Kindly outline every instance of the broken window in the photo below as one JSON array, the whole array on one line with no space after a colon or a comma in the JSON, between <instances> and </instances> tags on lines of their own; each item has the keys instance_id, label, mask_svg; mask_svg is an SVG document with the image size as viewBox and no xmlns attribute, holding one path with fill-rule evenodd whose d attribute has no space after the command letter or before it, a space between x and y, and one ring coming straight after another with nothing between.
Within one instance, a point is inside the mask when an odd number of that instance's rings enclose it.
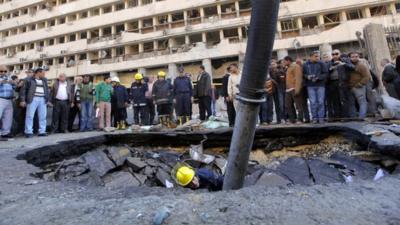
<instances>
[{"instance_id":1,"label":"broken window","mask_svg":"<svg viewBox=\"0 0 400 225\"><path fill-rule=\"evenodd\" d=\"M239 41L239 39L238 28L234 28L230 29L224 29L223 32L224 38L229 40L230 43L234 43Z\"/></svg>"},{"instance_id":2,"label":"broken window","mask_svg":"<svg viewBox=\"0 0 400 225\"><path fill-rule=\"evenodd\" d=\"M211 6L213 7L208 7L204 8L204 14L206 18L207 18L211 17L216 16L218 15L218 11L216 6Z\"/></svg>"},{"instance_id":3,"label":"broken window","mask_svg":"<svg viewBox=\"0 0 400 225\"><path fill-rule=\"evenodd\" d=\"M377 7L372 7L370 8L370 12L372 17L381 16L387 15L388 13L387 7L385 6L375 6Z\"/></svg>"},{"instance_id":4,"label":"broken window","mask_svg":"<svg viewBox=\"0 0 400 225\"><path fill-rule=\"evenodd\" d=\"M210 45L215 45L219 44L221 40L220 39L220 33L219 31L215 31L213 32L207 32L206 34L207 44Z\"/></svg>"},{"instance_id":5,"label":"broken window","mask_svg":"<svg viewBox=\"0 0 400 225\"><path fill-rule=\"evenodd\" d=\"M153 52L154 50L154 42L147 42L143 44L144 50L144 52Z\"/></svg>"},{"instance_id":6,"label":"broken window","mask_svg":"<svg viewBox=\"0 0 400 225\"><path fill-rule=\"evenodd\" d=\"M171 15L172 17L172 28L184 26L185 22L184 24L184 16L183 12L177 12L179 13L175 13Z\"/></svg>"},{"instance_id":7,"label":"broken window","mask_svg":"<svg viewBox=\"0 0 400 225\"><path fill-rule=\"evenodd\" d=\"M330 14L324 15L324 24L335 24L340 23L340 14L338 13L334 13Z\"/></svg>"},{"instance_id":8,"label":"broken window","mask_svg":"<svg viewBox=\"0 0 400 225\"><path fill-rule=\"evenodd\" d=\"M128 3L128 8L137 7L138 5L138 1L140 0L129 0Z\"/></svg>"},{"instance_id":9,"label":"broken window","mask_svg":"<svg viewBox=\"0 0 400 225\"><path fill-rule=\"evenodd\" d=\"M296 20L291 19L289 20L285 20L280 22L281 24L282 31L290 31L297 30L298 28L298 26Z\"/></svg>"},{"instance_id":10,"label":"broken window","mask_svg":"<svg viewBox=\"0 0 400 225\"><path fill-rule=\"evenodd\" d=\"M72 42L72 41L76 41L76 35L75 34L71 34L69 37L69 41Z\"/></svg>"},{"instance_id":11,"label":"broken window","mask_svg":"<svg viewBox=\"0 0 400 225\"><path fill-rule=\"evenodd\" d=\"M110 6L105 7L103 8L103 12L104 14L112 12L112 7Z\"/></svg>"},{"instance_id":12,"label":"broken window","mask_svg":"<svg viewBox=\"0 0 400 225\"><path fill-rule=\"evenodd\" d=\"M200 11L198 9L194 9L192 10L191 10L187 12L188 14L188 23L191 24L196 24L201 23L201 18Z\"/></svg>"},{"instance_id":13,"label":"broken window","mask_svg":"<svg viewBox=\"0 0 400 225\"><path fill-rule=\"evenodd\" d=\"M363 17L362 11L360 9L357 9L349 11L347 13L347 19L349 20L353 20L362 19Z\"/></svg>"},{"instance_id":14,"label":"broken window","mask_svg":"<svg viewBox=\"0 0 400 225\"><path fill-rule=\"evenodd\" d=\"M312 16L308 17L305 17L300 20L302 20L302 24L304 28L309 29L315 29L313 28L318 27L318 21L316 16Z\"/></svg>"},{"instance_id":15,"label":"broken window","mask_svg":"<svg viewBox=\"0 0 400 225\"><path fill-rule=\"evenodd\" d=\"M116 56L123 56L125 53L125 48L122 46L118 47L116 49Z\"/></svg>"},{"instance_id":16,"label":"broken window","mask_svg":"<svg viewBox=\"0 0 400 225\"><path fill-rule=\"evenodd\" d=\"M200 32L199 34L195 34L189 35L190 44L191 43L195 43L202 42L202 35Z\"/></svg>"},{"instance_id":17,"label":"broken window","mask_svg":"<svg viewBox=\"0 0 400 225\"><path fill-rule=\"evenodd\" d=\"M78 59L81 60L86 60L87 58L87 54L85 53L81 53L83 54L79 54Z\"/></svg>"},{"instance_id":18,"label":"broken window","mask_svg":"<svg viewBox=\"0 0 400 225\"><path fill-rule=\"evenodd\" d=\"M142 0L142 5L151 4L152 2L152 0Z\"/></svg>"},{"instance_id":19,"label":"broken window","mask_svg":"<svg viewBox=\"0 0 400 225\"><path fill-rule=\"evenodd\" d=\"M112 28L110 27L105 27L107 28L103 28L103 37L108 36L110 36L112 33Z\"/></svg>"},{"instance_id":20,"label":"broken window","mask_svg":"<svg viewBox=\"0 0 400 225\"><path fill-rule=\"evenodd\" d=\"M117 11L124 10L125 8L125 4L123 3L119 3L121 4L117 4L115 7L116 12Z\"/></svg>"},{"instance_id":21,"label":"broken window","mask_svg":"<svg viewBox=\"0 0 400 225\"><path fill-rule=\"evenodd\" d=\"M124 31L125 29L125 28L124 24L118 24L120 25L116 25L116 33L118 34Z\"/></svg>"},{"instance_id":22,"label":"broken window","mask_svg":"<svg viewBox=\"0 0 400 225\"><path fill-rule=\"evenodd\" d=\"M243 16L249 16L251 13L251 0L241 0L243 1L239 1L239 7L240 15Z\"/></svg>"},{"instance_id":23,"label":"broken window","mask_svg":"<svg viewBox=\"0 0 400 225\"><path fill-rule=\"evenodd\" d=\"M164 39L162 40L158 40L158 50L164 50L168 48L169 46L169 39Z\"/></svg>"},{"instance_id":24,"label":"broken window","mask_svg":"<svg viewBox=\"0 0 400 225\"><path fill-rule=\"evenodd\" d=\"M131 32L135 32L138 33L139 31L138 27L139 29L138 21L130 21L132 22L128 22L127 25L127 31Z\"/></svg>"},{"instance_id":25,"label":"broken window","mask_svg":"<svg viewBox=\"0 0 400 225\"><path fill-rule=\"evenodd\" d=\"M225 4L221 6L222 16L222 18L231 18L236 17L236 15L235 4L233 3L229 4Z\"/></svg>"},{"instance_id":26,"label":"broken window","mask_svg":"<svg viewBox=\"0 0 400 225\"><path fill-rule=\"evenodd\" d=\"M168 28L168 15L161 15L163 16L158 16L157 19L158 23L157 28L157 30L162 30Z\"/></svg>"},{"instance_id":27,"label":"broken window","mask_svg":"<svg viewBox=\"0 0 400 225\"><path fill-rule=\"evenodd\" d=\"M147 18L149 19L144 19L143 22L143 26L142 33L148 33L153 31L153 19L151 18Z\"/></svg>"}]
</instances>

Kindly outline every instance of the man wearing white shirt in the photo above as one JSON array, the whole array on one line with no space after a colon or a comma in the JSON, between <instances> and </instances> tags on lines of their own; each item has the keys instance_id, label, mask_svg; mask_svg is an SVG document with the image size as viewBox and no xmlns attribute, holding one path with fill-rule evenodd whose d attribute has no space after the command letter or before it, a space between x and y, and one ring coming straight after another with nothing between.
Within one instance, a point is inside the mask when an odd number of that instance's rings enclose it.
<instances>
[{"instance_id":1,"label":"man wearing white shirt","mask_svg":"<svg viewBox=\"0 0 400 225\"><path fill-rule=\"evenodd\" d=\"M58 78L54 83L51 94L51 99L53 106L52 130L52 133L58 132L63 133L67 133L68 120L68 116L70 105L72 102L72 92L71 83L66 80L66 74L60 74Z\"/></svg>"}]
</instances>

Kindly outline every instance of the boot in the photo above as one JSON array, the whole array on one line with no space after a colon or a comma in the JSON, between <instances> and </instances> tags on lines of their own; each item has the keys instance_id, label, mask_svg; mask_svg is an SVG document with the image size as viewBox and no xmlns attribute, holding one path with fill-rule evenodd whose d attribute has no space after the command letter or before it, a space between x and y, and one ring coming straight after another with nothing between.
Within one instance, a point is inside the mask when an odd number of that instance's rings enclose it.
<instances>
[{"instance_id":1,"label":"boot","mask_svg":"<svg viewBox=\"0 0 400 225\"><path fill-rule=\"evenodd\" d=\"M164 117L163 116L159 116L159 123L164 127L165 126Z\"/></svg>"},{"instance_id":2,"label":"boot","mask_svg":"<svg viewBox=\"0 0 400 225\"><path fill-rule=\"evenodd\" d=\"M181 116L179 117L178 118L178 122L179 126L182 126L182 122L183 118Z\"/></svg>"},{"instance_id":3,"label":"boot","mask_svg":"<svg viewBox=\"0 0 400 225\"><path fill-rule=\"evenodd\" d=\"M189 122L191 120L190 116L186 116L186 122Z\"/></svg>"},{"instance_id":4,"label":"boot","mask_svg":"<svg viewBox=\"0 0 400 225\"><path fill-rule=\"evenodd\" d=\"M121 130L125 130L126 128L126 122L125 121L121 121L120 124L120 128Z\"/></svg>"},{"instance_id":5,"label":"boot","mask_svg":"<svg viewBox=\"0 0 400 225\"><path fill-rule=\"evenodd\" d=\"M119 130L120 130L121 126L119 121L118 120L116 129Z\"/></svg>"}]
</instances>

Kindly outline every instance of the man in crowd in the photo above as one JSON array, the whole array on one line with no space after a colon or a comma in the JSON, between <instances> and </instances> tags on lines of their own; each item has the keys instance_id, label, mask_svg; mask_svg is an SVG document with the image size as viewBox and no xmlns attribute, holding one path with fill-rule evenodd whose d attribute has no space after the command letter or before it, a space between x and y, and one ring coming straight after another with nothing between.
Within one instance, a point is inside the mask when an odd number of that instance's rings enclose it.
<instances>
[{"instance_id":1,"label":"man in crowd","mask_svg":"<svg viewBox=\"0 0 400 225\"><path fill-rule=\"evenodd\" d=\"M210 74L205 71L205 67L201 64L199 74L197 78L196 97L197 97L199 102L199 106L200 120L204 121L205 120L209 118L212 114L211 107L211 98L210 94L211 90L211 78Z\"/></svg>"},{"instance_id":2,"label":"man in crowd","mask_svg":"<svg viewBox=\"0 0 400 225\"><path fill-rule=\"evenodd\" d=\"M111 127L111 99L113 91L113 89L111 85L111 78L108 74L104 77L104 81L98 84L95 89L96 97L96 101L98 112L98 117L99 121L98 128L102 130L102 129ZM105 128L104 125L104 121L105 123Z\"/></svg>"},{"instance_id":3,"label":"man in crowd","mask_svg":"<svg viewBox=\"0 0 400 225\"><path fill-rule=\"evenodd\" d=\"M348 84L349 82L349 73L354 70L354 66L349 60L347 56L341 54L340 50L336 49L332 51L332 60L328 64L329 75L327 82L327 98L328 116L330 120L333 120L341 118L346 118L350 116L349 109L349 97L351 94Z\"/></svg>"},{"instance_id":4,"label":"man in crowd","mask_svg":"<svg viewBox=\"0 0 400 225\"><path fill-rule=\"evenodd\" d=\"M359 108L359 112L358 117L361 119L366 119L368 106L366 95L367 87L366 87L368 83L371 79L371 75L368 66L360 61L359 53L355 52L351 52L349 56L352 63L355 67L354 71L350 72L349 89L350 87L352 92L350 104L351 116L352 118L356 117L356 106L355 101L357 101Z\"/></svg>"},{"instance_id":5,"label":"man in crowd","mask_svg":"<svg viewBox=\"0 0 400 225\"><path fill-rule=\"evenodd\" d=\"M238 102L236 99L236 95L239 94L239 87L241 79L241 74L239 70L238 65L235 63L234 63L230 65L230 74L228 82L228 95L231 102L232 100L236 113L238 110Z\"/></svg>"},{"instance_id":6,"label":"man in crowd","mask_svg":"<svg viewBox=\"0 0 400 225\"><path fill-rule=\"evenodd\" d=\"M297 123L302 123L304 118L303 105L302 86L303 88L303 75L301 66L294 62L290 56L286 56L283 60L284 65L288 68L286 76L286 92L285 99L286 111L288 114L290 124L291 123L295 123L297 120Z\"/></svg>"},{"instance_id":7,"label":"man in crowd","mask_svg":"<svg viewBox=\"0 0 400 225\"><path fill-rule=\"evenodd\" d=\"M270 72L271 82L273 81L274 88L273 91L273 99L275 107L276 116L277 122L279 125L281 122L285 122L286 117L285 113L284 100L285 96L286 78L286 72L276 60L272 60L271 63L271 67Z\"/></svg>"},{"instance_id":8,"label":"man in crowd","mask_svg":"<svg viewBox=\"0 0 400 225\"><path fill-rule=\"evenodd\" d=\"M185 75L183 67L179 67L179 76L175 78L173 87L173 91L175 106L175 112L178 119L184 123L190 120L191 114L191 109L192 101L191 99L193 95L193 88L192 83L190 78L186 73Z\"/></svg>"},{"instance_id":9,"label":"man in crowd","mask_svg":"<svg viewBox=\"0 0 400 225\"><path fill-rule=\"evenodd\" d=\"M81 116L80 129L81 132L90 131L94 130L93 129L93 114L95 90L93 83L90 80L90 76L86 74L83 78L83 82L79 85L80 95Z\"/></svg>"},{"instance_id":10,"label":"man in crowd","mask_svg":"<svg viewBox=\"0 0 400 225\"><path fill-rule=\"evenodd\" d=\"M325 116L325 85L328 72L327 68L324 62L320 60L320 54L317 50L310 54L310 58L303 66L303 77L305 81L305 86L307 89L308 96L310 101L312 117L313 117L313 123L323 123Z\"/></svg>"},{"instance_id":11,"label":"man in crowd","mask_svg":"<svg viewBox=\"0 0 400 225\"><path fill-rule=\"evenodd\" d=\"M47 136L46 130L47 120L46 122L47 114L47 106L49 99L49 90L47 82L43 68L39 67L33 70L33 76L25 79L24 86L21 90L21 96L20 94L21 103L20 103L22 107L27 107L25 125L25 134L27 138L33 137L33 124L34 116L36 111L38 112L39 126L39 137Z\"/></svg>"},{"instance_id":12,"label":"man in crowd","mask_svg":"<svg viewBox=\"0 0 400 225\"><path fill-rule=\"evenodd\" d=\"M273 120L273 114L274 96L274 92L275 94L277 84L276 81L271 78L270 74L267 74L267 79L265 83L265 100L260 106L260 111L259 115L260 119L260 123L263 125L269 125ZM278 111L276 112L279 112L279 108Z\"/></svg>"},{"instance_id":13,"label":"man in crowd","mask_svg":"<svg viewBox=\"0 0 400 225\"><path fill-rule=\"evenodd\" d=\"M228 85L230 74L230 66L228 66L227 69L226 74L223 76L222 81L222 95L226 104L227 108L228 119L229 121L229 126L232 127L234 126L236 114L233 102L229 97L228 90Z\"/></svg>"},{"instance_id":14,"label":"man in crowd","mask_svg":"<svg viewBox=\"0 0 400 225\"><path fill-rule=\"evenodd\" d=\"M78 116L79 122L79 128L81 119L80 112L81 108L80 101L81 103L80 94L80 87L82 83L82 79L83 80L81 76L77 76L75 79L74 84L71 85L72 97L72 101L70 105L69 115L68 122L68 131L71 132L74 130L73 128L76 116Z\"/></svg>"},{"instance_id":15,"label":"man in crowd","mask_svg":"<svg viewBox=\"0 0 400 225\"><path fill-rule=\"evenodd\" d=\"M163 71L159 71L158 74L158 78L156 82L154 83L152 91L152 97L157 107L158 116L160 121L160 124L166 127L170 126L170 122L169 120L171 112L171 98L173 90L172 86L166 79L166 73ZM178 117L178 119L181 126L182 124L182 117Z\"/></svg>"},{"instance_id":16,"label":"man in crowd","mask_svg":"<svg viewBox=\"0 0 400 225\"><path fill-rule=\"evenodd\" d=\"M114 121L114 127L119 130L125 130L126 128L126 124L127 114L126 109L129 103L129 98L127 90L124 86L120 84L120 81L118 77L113 77L112 80L113 92L111 101L112 109L112 113Z\"/></svg>"},{"instance_id":17,"label":"man in crowd","mask_svg":"<svg viewBox=\"0 0 400 225\"><path fill-rule=\"evenodd\" d=\"M135 82L132 83L131 88L131 95L134 114L134 123L137 125L149 125L149 115L146 98L145 94L148 90L148 85L144 82L143 78L143 74L137 73L134 78L135 78Z\"/></svg>"},{"instance_id":18,"label":"man in crowd","mask_svg":"<svg viewBox=\"0 0 400 225\"><path fill-rule=\"evenodd\" d=\"M145 93L147 106L148 107L149 115L149 119L150 125L153 125L155 116L155 107L152 94L152 91L154 83L154 78L151 74L151 76L145 77L144 80L148 87L148 91Z\"/></svg>"},{"instance_id":19,"label":"man in crowd","mask_svg":"<svg viewBox=\"0 0 400 225\"><path fill-rule=\"evenodd\" d=\"M67 79L65 74L62 72L54 82L52 89L50 93L50 100L53 106L52 125L52 133L58 132L63 133L67 133L68 121L68 116L70 109L70 105L73 104L73 95L71 83Z\"/></svg>"},{"instance_id":20,"label":"man in crowd","mask_svg":"<svg viewBox=\"0 0 400 225\"><path fill-rule=\"evenodd\" d=\"M396 70L396 65L392 63L391 63L389 59L384 59L381 61L381 65L384 69L382 75L382 80L385 87L389 95L390 96L399 100L400 100L400 96L398 94L396 90L396 84L395 82L397 78L398 80L400 75Z\"/></svg>"},{"instance_id":21,"label":"man in crowd","mask_svg":"<svg viewBox=\"0 0 400 225\"><path fill-rule=\"evenodd\" d=\"M0 66L0 116L2 125L1 130L1 138L8 139L8 138L12 138L11 129L13 121L13 107L14 91L16 87L16 82L13 80L11 78L8 74L8 69L4 66Z\"/></svg>"}]
</instances>

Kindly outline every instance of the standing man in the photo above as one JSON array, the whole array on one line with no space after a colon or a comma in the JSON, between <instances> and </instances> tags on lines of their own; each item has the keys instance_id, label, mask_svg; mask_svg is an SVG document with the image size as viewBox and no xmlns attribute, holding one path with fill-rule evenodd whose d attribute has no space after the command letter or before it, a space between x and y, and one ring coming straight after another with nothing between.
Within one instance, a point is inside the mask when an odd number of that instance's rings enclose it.
<instances>
[{"instance_id":1,"label":"standing man","mask_svg":"<svg viewBox=\"0 0 400 225\"><path fill-rule=\"evenodd\" d=\"M390 96L399 100L400 100L400 96L397 94L395 81L397 78L398 80L400 75L396 70L396 65L390 62L389 59L384 59L381 61L381 65L384 69L382 75L382 80L385 87L389 95Z\"/></svg>"},{"instance_id":2,"label":"standing man","mask_svg":"<svg viewBox=\"0 0 400 225\"><path fill-rule=\"evenodd\" d=\"M199 102L199 106L200 120L203 121L207 119L212 115L211 106L211 95L210 97L211 91L211 78L210 74L205 71L205 67L201 64L199 74L197 78L197 80L196 97L197 97Z\"/></svg>"},{"instance_id":3,"label":"standing man","mask_svg":"<svg viewBox=\"0 0 400 225\"><path fill-rule=\"evenodd\" d=\"M228 90L228 85L230 74L230 66L228 66L227 69L226 74L223 76L222 81L222 96L223 96L227 107L227 111L229 123L229 126L232 127L234 126L236 114L235 109L233 103L229 97Z\"/></svg>"},{"instance_id":4,"label":"standing man","mask_svg":"<svg viewBox=\"0 0 400 225\"><path fill-rule=\"evenodd\" d=\"M82 83L82 78L81 76L77 76L73 85L71 85L72 97L72 101L70 105L69 115L68 122L68 131L71 132L73 131L73 127L76 116L78 115L79 123L79 128L80 126L81 117L80 114L81 107L80 102L81 102L80 95L80 87Z\"/></svg>"},{"instance_id":5,"label":"standing man","mask_svg":"<svg viewBox=\"0 0 400 225\"><path fill-rule=\"evenodd\" d=\"M55 81L52 88L50 100L53 105L52 126L52 133L58 132L63 133L67 133L68 121L68 117L70 109L70 104L73 104L73 95L71 83L67 80L66 75L62 72Z\"/></svg>"},{"instance_id":6,"label":"standing man","mask_svg":"<svg viewBox=\"0 0 400 225\"><path fill-rule=\"evenodd\" d=\"M303 123L304 116L303 105L303 98L302 94L303 82L303 78L302 67L295 62L293 60L290 56L286 56L283 60L284 65L289 68L287 69L286 82L286 90L285 101L286 111L288 114L290 124L296 122L299 124Z\"/></svg>"},{"instance_id":7,"label":"standing man","mask_svg":"<svg viewBox=\"0 0 400 225\"><path fill-rule=\"evenodd\" d=\"M39 137L47 136L46 130L47 122L47 106L49 99L49 90L47 80L43 68L39 67L33 70L34 76L26 79L24 85L21 92L21 103L20 103L22 107L27 107L26 117L25 124L25 134L27 138L33 137L33 124L34 116L36 111L38 112L39 126Z\"/></svg>"},{"instance_id":8,"label":"standing man","mask_svg":"<svg viewBox=\"0 0 400 225\"><path fill-rule=\"evenodd\" d=\"M93 101L94 103L95 89L93 84L90 80L90 76L88 75L84 75L82 84L80 84L80 96L81 114L80 131L83 132L88 131L92 131L93 129L93 112L94 106Z\"/></svg>"},{"instance_id":9,"label":"standing man","mask_svg":"<svg viewBox=\"0 0 400 225\"><path fill-rule=\"evenodd\" d=\"M320 60L320 54L317 50L310 54L310 58L303 66L303 75L305 80L305 84L310 102L313 120L313 123L324 123L325 113L325 88L326 80L328 73L328 71L325 63Z\"/></svg>"},{"instance_id":10,"label":"standing man","mask_svg":"<svg viewBox=\"0 0 400 225\"><path fill-rule=\"evenodd\" d=\"M135 81L131 86L131 94L132 102L134 113L134 123L137 125L149 125L149 116L147 104L145 94L148 90L148 86L147 85L143 80L143 75L139 73L138 72L135 76Z\"/></svg>"},{"instance_id":11,"label":"standing man","mask_svg":"<svg viewBox=\"0 0 400 225\"><path fill-rule=\"evenodd\" d=\"M179 123L186 123L186 122L191 120L191 110L192 102L191 98L193 94L193 88L191 80L188 75L184 73L184 71L183 67L179 67L179 73L178 77L175 78L173 88L173 92L175 104L175 108L176 116L178 117Z\"/></svg>"},{"instance_id":12,"label":"standing man","mask_svg":"<svg viewBox=\"0 0 400 225\"><path fill-rule=\"evenodd\" d=\"M352 63L355 67L355 70L350 73L349 88L351 88L351 93L352 91L350 106L351 113L351 117L355 118L356 114L356 106L355 101L357 101L359 108L359 115L358 115L360 119L365 119L367 115L368 105L366 94L367 90L367 84L371 79L371 75L368 66L360 61L359 53L355 52L351 52L349 56Z\"/></svg>"},{"instance_id":13,"label":"standing man","mask_svg":"<svg viewBox=\"0 0 400 225\"><path fill-rule=\"evenodd\" d=\"M16 82L12 80L10 76L8 74L8 69L4 66L0 66L0 116L2 124L1 131L1 138L8 139L8 138L12 138L11 131L12 124L13 120L13 107L14 91L16 87Z\"/></svg>"},{"instance_id":14,"label":"standing man","mask_svg":"<svg viewBox=\"0 0 400 225\"><path fill-rule=\"evenodd\" d=\"M152 92L154 83L154 78L151 74L151 76L147 77L144 78L146 83L148 87L148 91L145 93L146 99L146 103L148 108L149 114L149 119L150 125L153 125L155 116L155 106L153 100Z\"/></svg>"},{"instance_id":15,"label":"standing man","mask_svg":"<svg viewBox=\"0 0 400 225\"><path fill-rule=\"evenodd\" d=\"M273 99L275 107L277 122L279 125L282 121L284 123L286 118L284 106L284 98L286 83L286 75L284 70L276 60L272 60L271 64L270 75L271 79L274 83L275 87L273 95Z\"/></svg>"},{"instance_id":16,"label":"standing man","mask_svg":"<svg viewBox=\"0 0 400 225\"><path fill-rule=\"evenodd\" d=\"M173 89L171 84L166 80L166 73L163 71L159 71L158 74L158 78L156 82L154 84L152 91L152 97L157 107L158 116L160 121L160 124L166 127L168 127L170 123L169 118L170 118L171 110L171 98ZM182 119L180 116L180 123L182 123Z\"/></svg>"},{"instance_id":17,"label":"standing man","mask_svg":"<svg viewBox=\"0 0 400 225\"><path fill-rule=\"evenodd\" d=\"M231 70L230 76L228 82L228 94L231 101L233 101L234 107L237 113L238 109L238 102L236 99L236 95L239 94L239 87L241 79L241 74L240 72L237 64L234 63L230 65L230 72Z\"/></svg>"},{"instance_id":18,"label":"standing man","mask_svg":"<svg viewBox=\"0 0 400 225\"><path fill-rule=\"evenodd\" d=\"M113 91L113 89L111 85L111 79L109 75L104 76L104 81L97 85L95 89L96 97L96 102L99 114L98 116L99 120L98 128L102 130L103 128L104 130L104 119L105 121L105 127L107 128L111 127L111 98Z\"/></svg>"},{"instance_id":19,"label":"standing man","mask_svg":"<svg viewBox=\"0 0 400 225\"><path fill-rule=\"evenodd\" d=\"M114 126L119 130L125 130L126 128L126 121L127 117L126 108L127 107L129 103L129 99L127 90L124 86L120 84L120 81L118 77L113 77L112 80L113 91L111 103L112 103L112 109L114 121Z\"/></svg>"}]
</instances>

